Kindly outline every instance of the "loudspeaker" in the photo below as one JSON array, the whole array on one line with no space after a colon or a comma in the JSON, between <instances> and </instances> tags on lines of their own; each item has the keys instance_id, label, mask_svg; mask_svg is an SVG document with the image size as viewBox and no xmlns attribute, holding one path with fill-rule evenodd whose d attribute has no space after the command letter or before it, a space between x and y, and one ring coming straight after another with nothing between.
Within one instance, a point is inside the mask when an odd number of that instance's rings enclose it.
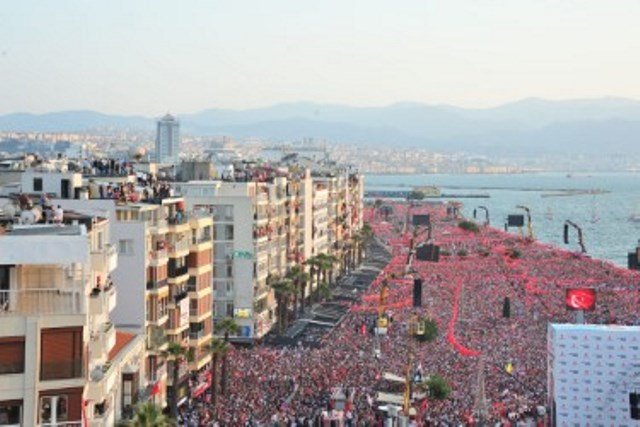
<instances>
[{"instance_id":1,"label":"loudspeaker","mask_svg":"<svg viewBox=\"0 0 640 427\"><path fill-rule=\"evenodd\" d=\"M508 215L508 220L507 220L509 228L510 227L523 227L524 225L524 215L520 215L517 214L513 215Z\"/></svg>"},{"instance_id":2,"label":"loudspeaker","mask_svg":"<svg viewBox=\"0 0 640 427\"><path fill-rule=\"evenodd\" d=\"M414 214L412 217L412 222L413 226L426 226L430 225L430 215L428 214Z\"/></svg>"},{"instance_id":3,"label":"loudspeaker","mask_svg":"<svg viewBox=\"0 0 640 427\"><path fill-rule=\"evenodd\" d=\"M638 256L637 253L628 253L628 268L631 270L638 270L640 269Z\"/></svg>"},{"instance_id":4,"label":"loudspeaker","mask_svg":"<svg viewBox=\"0 0 640 427\"><path fill-rule=\"evenodd\" d=\"M413 293L413 307L421 307L422 305L422 279L418 278L416 278L415 280L414 278Z\"/></svg>"},{"instance_id":5,"label":"loudspeaker","mask_svg":"<svg viewBox=\"0 0 640 427\"><path fill-rule=\"evenodd\" d=\"M416 258L421 261L439 262L440 248L438 245L428 244L422 244L416 248Z\"/></svg>"},{"instance_id":6,"label":"loudspeaker","mask_svg":"<svg viewBox=\"0 0 640 427\"><path fill-rule=\"evenodd\" d=\"M504 299L503 306L503 317L506 318L510 318L511 310L510 305L510 301L509 297L505 297Z\"/></svg>"},{"instance_id":7,"label":"loudspeaker","mask_svg":"<svg viewBox=\"0 0 640 427\"><path fill-rule=\"evenodd\" d=\"M631 392L633 393L629 393L630 415L632 420L640 420L640 394L639 394L635 392Z\"/></svg>"}]
</instances>

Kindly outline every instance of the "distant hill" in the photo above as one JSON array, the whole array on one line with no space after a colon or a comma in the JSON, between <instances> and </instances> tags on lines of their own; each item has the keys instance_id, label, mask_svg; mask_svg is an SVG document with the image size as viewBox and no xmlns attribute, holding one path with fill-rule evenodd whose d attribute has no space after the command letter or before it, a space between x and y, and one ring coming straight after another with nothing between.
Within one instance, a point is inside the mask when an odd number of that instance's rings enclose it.
<instances>
[{"instance_id":1,"label":"distant hill","mask_svg":"<svg viewBox=\"0 0 640 427\"><path fill-rule=\"evenodd\" d=\"M243 110L211 109L192 114L179 114L184 132L197 135L229 135L237 137L258 137L279 141L288 141L308 137L321 138L336 142L371 146L391 144L408 147L424 147L445 151L465 151L481 154L503 154L524 155L559 152L608 153L635 152L640 144L640 101L618 98L558 101L531 98L491 108L471 109L442 105L428 105L416 103L400 103L382 107L354 107L306 102L279 104L271 107ZM0 116L0 130L43 131L78 131L101 128L137 129L155 132L154 118L108 115L90 111L66 111L39 115L27 114L12 114Z\"/></svg>"}]
</instances>

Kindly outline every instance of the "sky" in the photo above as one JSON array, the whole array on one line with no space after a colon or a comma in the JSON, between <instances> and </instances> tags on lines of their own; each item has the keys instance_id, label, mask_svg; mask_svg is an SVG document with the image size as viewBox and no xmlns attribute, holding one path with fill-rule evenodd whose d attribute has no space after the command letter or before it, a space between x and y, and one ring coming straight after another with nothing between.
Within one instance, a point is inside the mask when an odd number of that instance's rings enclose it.
<instances>
[{"instance_id":1,"label":"sky","mask_svg":"<svg viewBox=\"0 0 640 427\"><path fill-rule=\"evenodd\" d=\"M640 0L182 0L0 0L0 113L91 109L107 113L157 115L166 112L189 113L208 108L246 109L285 102L308 101L364 106L383 105L404 101L482 108L530 97L565 99L615 96L640 99Z\"/></svg>"}]
</instances>

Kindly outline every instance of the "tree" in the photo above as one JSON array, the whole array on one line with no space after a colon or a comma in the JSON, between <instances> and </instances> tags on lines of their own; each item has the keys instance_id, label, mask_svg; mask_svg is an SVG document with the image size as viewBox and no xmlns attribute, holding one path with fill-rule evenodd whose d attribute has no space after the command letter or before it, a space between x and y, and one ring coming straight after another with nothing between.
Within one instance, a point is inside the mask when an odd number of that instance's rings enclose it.
<instances>
[{"instance_id":1,"label":"tree","mask_svg":"<svg viewBox=\"0 0 640 427\"><path fill-rule=\"evenodd\" d=\"M307 284L310 280L310 276L301 265L294 265L287 273L286 277L292 281L294 285L295 290L297 291L296 296L296 301L294 302L294 306L297 307L299 306L299 312L303 313L305 308L306 288Z\"/></svg>"},{"instance_id":2,"label":"tree","mask_svg":"<svg viewBox=\"0 0 640 427\"><path fill-rule=\"evenodd\" d=\"M458 223L458 227L464 230L469 231L475 233L479 233L480 229L477 224L471 221L467 220L463 220Z\"/></svg>"},{"instance_id":3,"label":"tree","mask_svg":"<svg viewBox=\"0 0 640 427\"><path fill-rule=\"evenodd\" d=\"M176 425L175 423L164 415L161 408L153 403L147 402L148 403L141 404L137 406L133 422L133 426L138 427L167 427Z\"/></svg>"},{"instance_id":4,"label":"tree","mask_svg":"<svg viewBox=\"0 0 640 427\"><path fill-rule=\"evenodd\" d=\"M311 278L315 277L315 283L317 288L320 282L321 268L322 262L317 255L311 257L304 262L304 264L310 267L310 274Z\"/></svg>"},{"instance_id":5,"label":"tree","mask_svg":"<svg viewBox=\"0 0 640 427\"><path fill-rule=\"evenodd\" d=\"M286 316L288 307L288 303L292 295L296 293L292 281L287 278L277 278L276 280L272 281L270 285L274 292L277 306L276 309L277 334L282 335L286 326Z\"/></svg>"},{"instance_id":6,"label":"tree","mask_svg":"<svg viewBox=\"0 0 640 427\"><path fill-rule=\"evenodd\" d=\"M429 396L437 400L443 400L447 398L451 391L450 387L444 379L439 374L434 374L429 377L426 382L429 392Z\"/></svg>"},{"instance_id":7,"label":"tree","mask_svg":"<svg viewBox=\"0 0 640 427\"><path fill-rule=\"evenodd\" d=\"M180 365L185 361L183 360L192 358L192 352L187 348L176 342L170 342L166 351L162 353L167 360L172 361L172 398L170 404L170 409L172 418L177 419L178 413L178 386Z\"/></svg>"},{"instance_id":8,"label":"tree","mask_svg":"<svg viewBox=\"0 0 640 427\"><path fill-rule=\"evenodd\" d=\"M322 299L326 299L327 298L331 295L330 288L325 281L324 281L319 284L316 293L317 291L318 298Z\"/></svg>"},{"instance_id":9,"label":"tree","mask_svg":"<svg viewBox=\"0 0 640 427\"><path fill-rule=\"evenodd\" d=\"M426 196L426 195L423 191L419 190L413 190L408 193L407 198L408 201L415 200L423 200Z\"/></svg>"},{"instance_id":10,"label":"tree","mask_svg":"<svg viewBox=\"0 0 640 427\"><path fill-rule=\"evenodd\" d=\"M322 272L323 277L330 287L333 283L333 271L335 264L339 261L338 258L330 254L322 253L317 256L320 261L319 266Z\"/></svg>"},{"instance_id":11,"label":"tree","mask_svg":"<svg viewBox=\"0 0 640 427\"><path fill-rule=\"evenodd\" d=\"M217 397L218 397L217 390L218 377L217 372L217 367L219 363L220 357L224 357L230 348L227 343L217 338L213 338L209 343L208 350L212 356L212 360L210 372L211 376L210 390L212 406L214 413L214 419L216 415Z\"/></svg>"},{"instance_id":12,"label":"tree","mask_svg":"<svg viewBox=\"0 0 640 427\"><path fill-rule=\"evenodd\" d=\"M216 332L220 333L221 331L223 334L225 343L229 343L229 337L231 333L237 334L239 330L239 327L233 318L227 317L222 320L216 324ZM227 395L227 390L228 362L227 356L226 352L223 356L222 366L221 385L221 391L223 395Z\"/></svg>"}]
</instances>

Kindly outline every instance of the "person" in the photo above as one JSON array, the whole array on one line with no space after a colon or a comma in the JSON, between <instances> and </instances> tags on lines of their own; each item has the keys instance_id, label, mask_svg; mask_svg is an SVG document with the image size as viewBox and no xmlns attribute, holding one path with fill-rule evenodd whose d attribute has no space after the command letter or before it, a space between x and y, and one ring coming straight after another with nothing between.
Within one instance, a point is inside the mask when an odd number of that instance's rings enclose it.
<instances>
[{"instance_id":1,"label":"person","mask_svg":"<svg viewBox=\"0 0 640 427\"><path fill-rule=\"evenodd\" d=\"M62 205L58 205L54 212L54 223L59 224L60 224L63 222L64 216L64 212L61 206Z\"/></svg>"}]
</instances>

